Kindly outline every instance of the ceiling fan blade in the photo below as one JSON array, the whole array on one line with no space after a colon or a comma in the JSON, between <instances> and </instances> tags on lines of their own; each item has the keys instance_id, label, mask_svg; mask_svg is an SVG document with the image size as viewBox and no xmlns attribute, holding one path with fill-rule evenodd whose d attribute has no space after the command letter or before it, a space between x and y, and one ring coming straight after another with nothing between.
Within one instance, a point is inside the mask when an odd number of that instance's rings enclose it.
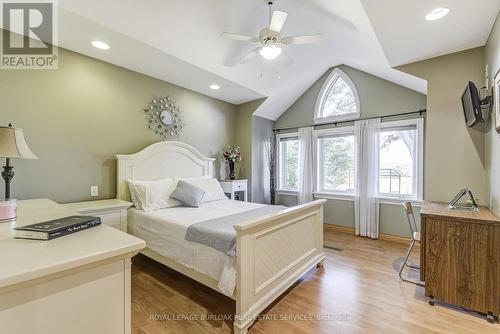
<instances>
[{"instance_id":1,"label":"ceiling fan blade","mask_svg":"<svg viewBox=\"0 0 500 334\"><path fill-rule=\"evenodd\" d=\"M315 43L319 42L322 38L322 34L317 34L315 35L294 36L286 37L282 38L281 41L284 44L304 44Z\"/></svg>"},{"instance_id":2,"label":"ceiling fan blade","mask_svg":"<svg viewBox=\"0 0 500 334\"><path fill-rule=\"evenodd\" d=\"M235 40L251 42L260 42L260 38L259 37L255 37L244 35L233 33L224 32L222 35L223 37Z\"/></svg>"},{"instance_id":3,"label":"ceiling fan blade","mask_svg":"<svg viewBox=\"0 0 500 334\"><path fill-rule=\"evenodd\" d=\"M246 55L239 60L240 65L241 64L244 64L258 55L258 50L259 52L260 47L257 48L251 51Z\"/></svg>"},{"instance_id":4,"label":"ceiling fan blade","mask_svg":"<svg viewBox=\"0 0 500 334\"><path fill-rule=\"evenodd\" d=\"M278 11L273 11L272 16L269 27L269 30L273 31L277 33L280 33L286 20L288 15L286 12Z\"/></svg>"}]
</instances>

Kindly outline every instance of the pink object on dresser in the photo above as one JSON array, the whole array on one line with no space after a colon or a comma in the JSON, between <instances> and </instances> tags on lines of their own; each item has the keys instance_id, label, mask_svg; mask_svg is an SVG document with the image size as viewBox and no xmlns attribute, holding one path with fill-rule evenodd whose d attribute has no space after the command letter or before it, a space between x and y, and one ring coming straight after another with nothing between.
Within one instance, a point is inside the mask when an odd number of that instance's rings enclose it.
<instances>
[{"instance_id":1,"label":"pink object on dresser","mask_svg":"<svg viewBox=\"0 0 500 334\"><path fill-rule=\"evenodd\" d=\"M11 199L7 200L0 200L0 222L2 221L6 221L15 219L17 215L17 209L16 200L14 199Z\"/></svg>"}]
</instances>

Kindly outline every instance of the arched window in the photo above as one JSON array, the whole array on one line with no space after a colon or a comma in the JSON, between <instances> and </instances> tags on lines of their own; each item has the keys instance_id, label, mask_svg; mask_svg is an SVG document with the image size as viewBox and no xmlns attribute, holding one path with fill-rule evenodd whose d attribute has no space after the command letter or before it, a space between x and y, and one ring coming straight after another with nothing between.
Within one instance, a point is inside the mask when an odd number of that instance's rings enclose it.
<instances>
[{"instance_id":1,"label":"arched window","mask_svg":"<svg viewBox=\"0 0 500 334\"><path fill-rule=\"evenodd\" d=\"M341 120L345 120L359 118L360 114L360 107L358 93L352 81L343 71L336 67L331 73L323 85L318 97L315 108L315 123L322 123Z\"/></svg>"}]
</instances>

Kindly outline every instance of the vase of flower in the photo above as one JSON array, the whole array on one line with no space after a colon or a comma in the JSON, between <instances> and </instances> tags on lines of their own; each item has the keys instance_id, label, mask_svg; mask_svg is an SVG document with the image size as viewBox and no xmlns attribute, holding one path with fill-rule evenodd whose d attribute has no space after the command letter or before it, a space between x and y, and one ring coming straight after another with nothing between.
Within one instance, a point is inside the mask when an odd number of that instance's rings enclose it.
<instances>
[{"instance_id":1,"label":"vase of flower","mask_svg":"<svg viewBox=\"0 0 500 334\"><path fill-rule=\"evenodd\" d=\"M239 147L235 145L228 145L222 153L223 159L228 163L229 167L229 179L234 181L235 177L235 164L241 161L241 158L240 147Z\"/></svg>"},{"instance_id":2,"label":"vase of flower","mask_svg":"<svg viewBox=\"0 0 500 334\"><path fill-rule=\"evenodd\" d=\"M234 180L235 178L235 163L231 161L229 163L229 171L230 169L229 178L230 180Z\"/></svg>"}]
</instances>

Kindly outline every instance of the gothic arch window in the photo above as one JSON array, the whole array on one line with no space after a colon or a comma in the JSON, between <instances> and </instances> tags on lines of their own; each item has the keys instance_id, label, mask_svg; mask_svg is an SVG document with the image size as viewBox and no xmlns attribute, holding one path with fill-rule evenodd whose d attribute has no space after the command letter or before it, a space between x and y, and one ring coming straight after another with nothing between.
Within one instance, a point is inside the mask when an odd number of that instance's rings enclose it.
<instances>
[{"instance_id":1,"label":"gothic arch window","mask_svg":"<svg viewBox=\"0 0 500 334\"><path fill-rule=\"evenodd\" d=\"M355 86L351 79L341 70L339 68L335 68L330 74L323 85L316 102L314 123L321 123L359 118L360 114L360 108L359 97Z\"/></svg>"}]
</instances>

